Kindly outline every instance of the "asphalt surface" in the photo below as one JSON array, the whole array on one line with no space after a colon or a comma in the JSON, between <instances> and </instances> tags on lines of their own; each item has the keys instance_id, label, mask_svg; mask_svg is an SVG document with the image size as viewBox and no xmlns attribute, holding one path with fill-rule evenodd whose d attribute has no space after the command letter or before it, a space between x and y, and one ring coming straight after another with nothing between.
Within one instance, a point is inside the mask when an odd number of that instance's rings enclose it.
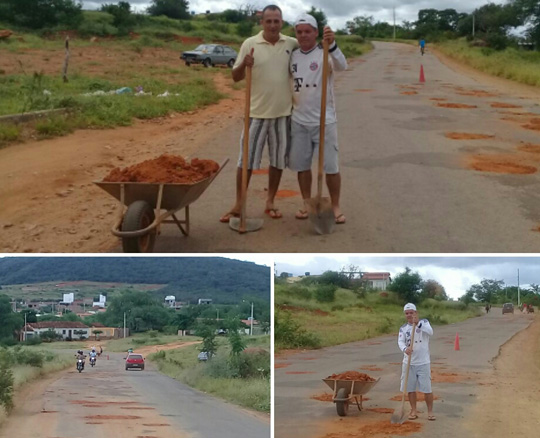
<instances>
[{"instance_id":1,"label":"asphalt surface","mask_svg":"<svg viewBox=\"0 0 540 438\"><path fill-rule=\"evenodd\" d=\"M124 371L122 354L111 354L99 359L95 368L91 368L88 363L83 373L78 373L73 367L41 388L36 385L36 391L14 412L6 426L0 432L1 438L45 438L58 437L67 438L96 436L106 438L132 437L175 438L236 438L240 436L270 438L270 425L268 419L194 390L156 371L147 362L147 369L143 371L136 370Z\"/></svg>"},{"instance_id":2,"label":"asphalt surface","mask_svg":"<svg viewBox=\"0 0 540 438\"><path fill-rule=\"evenodd\" d=\"M217 220L232 206L235 191L234 184L242 120L235 117L209 142L198 149L196 156L222 161L231 160L222 173L191 207L191 236L186 239L174 225L165 225L156 243L155 252L502 252L538 252L540 233L531 231L540 224L540 182L538 174L515 175L480 172L468 169L463 163L473 153L512 153L520 142L540 143L539 133L501 119L500 109L490 107L491 102L517 104L524 111L540 114L539 98L509 92L453 70L441 62L429 50L423 58L414 47L391 43L375 43L375 50L360 59L351 61L349 70L339 75L337 81L338 124L342 180L342 206L348 223L337 227L332 235L320 236L315 234L309 221L295 220L294 215L301 203L299 195L277 199L276 204L285 216L278 221L263 214L267 175L254 175L248 195L248 217L265 217L264 227L258 232L239 235ZM482 133L495 136L486 140L452 140L445 137L446 132ZM296 175L286 169L279 189L298 192ZM455 87L492 92L498 97L480 97L457 95ZM447 102L477 105L474 109L441 108L433 98L447 98ZM417 95L403 95L404 86L416 87ZM424 67L426 83L419 85L420 64Z\"/></svg>"},{"instance_id":3,"label":"asphalt surface","mask_svg":"<svg viewBox=\"0 0 540 438\"><path fill-rule=\"evenodd\" d=\"M384 408L401 410L401 396L399 385L403 355L397 347L397 334L344 345L299 353L276 359L275 382L275 438L320 438L346 424L351 434L359 424L377 421L390 421L391 413L383 414L365 410L360 413L354 405L349 408L349 415L344 419L337 416L335 405L331 402L318 401L310 397L332 392L322 380L332 374L352 370L364 372L380 380L366 396L370 399L364 402L364 409ZM458 420L467 417L470 408L475 402L479 385L497 384L488 380L494 365L490 363L499 353L500 347L517 333L527 327L533 321L534 315L508 314L502 315L500 308L493 308L491 313L461 323L434 327L434 337L430 340L434 397L438 398L434 403L434 411L438 421L427 421L427 411L424 402L417 404L421 413L418 422L422 424L422 430L413 435L419 437L452 438L458 436L467 437L468 433ZM454 350L456 332L460 338L460 351ZM361 368L373 365L381 371L369 371ZM353 434L346 437L367 437L372 435ZM399 401L389 401L394 396L400 396ZM409 406L406 402L406 413Z\"/></svg>"}]
</instances>

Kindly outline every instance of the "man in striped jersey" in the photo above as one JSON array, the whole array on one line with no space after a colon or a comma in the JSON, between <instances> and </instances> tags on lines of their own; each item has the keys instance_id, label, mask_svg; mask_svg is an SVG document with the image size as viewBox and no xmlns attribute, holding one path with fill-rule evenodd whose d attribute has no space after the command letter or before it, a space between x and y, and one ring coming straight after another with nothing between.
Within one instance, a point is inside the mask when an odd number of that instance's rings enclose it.
<instances>
[{"instance_id":1,"label":"man in striped jersey","mask_svg":"<svg viewBox=\"0 0 540 438\"><path fill-rule=\"evenodd\" d=\"M273 203L278 189L290 142L290 118L292 107L292 96L289 73L289 62L292 51L298 46L296 39L280 34L283 24L281 9L273 4L263 8L262 23L263 30L258 34L245 40L241 47L232 72L233 81L237 82L245 78L246 67L252 67L252 88L251 92L248 167L248 182L253 169L259 169L265 144L268 143L270 161L268 190L265 211L271 218L277 219L283 216ZM238 217L241 209L242 175L242 148L241 146L236 179L236 202L228 212L220 218L220 222L228 222L231 217Z\"/></svg>"},{"instance_id":2,"label":"man in striped jersey","mask_svg":"<svg viewBox=\"0 0 540 438\"><path fill-rule=\"evenodd\" d=\"M295 32L300 47L292 52L290 64L290 71L293 78L293 92L292 135L291 148L289 156L289 169L298 172L298 179L300 188L304 201L311 198L312 174L311 170L313 154L318 151L320 123L323 56L323 44L317 44L318 30L316 19L308 14L303 14L295 21ZM324 170L335 218L336 224L344 224L346 219L340 208L339 200L340 196L341 179L338 162L338 148L336 115L334 93L334 71L344 71L347 67L346 58L337 46L332 30L326 25L323 37L329 44L329 70L327 94ZM305 204L294 216L298 219L307 219L308 213Z\"/></svg>"}]
</instances>

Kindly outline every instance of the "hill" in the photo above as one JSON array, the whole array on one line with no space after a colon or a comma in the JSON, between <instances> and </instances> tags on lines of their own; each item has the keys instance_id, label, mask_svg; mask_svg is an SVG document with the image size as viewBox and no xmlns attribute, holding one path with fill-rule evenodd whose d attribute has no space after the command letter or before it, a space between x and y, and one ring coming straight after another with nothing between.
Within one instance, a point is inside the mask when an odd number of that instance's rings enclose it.
<instances>
[{"instance_id":1,"label":"hill","mask_svg":"<svg viewBox=\"0 0 540 438\"><path fill-rule=\"evenodd\" d=\"M170 294L175 295L177 300L193 300L202 297L213 299L217 303L236 303L245 296L257 297L270 302L270 268L253 263L216 257L149 257L145 258L135 257L8 257L0 259L0 285L31 284L46 282L86 281L137 284L162 284L166 286L153 293L160 297Z\"/></svg>"}]
</instances>

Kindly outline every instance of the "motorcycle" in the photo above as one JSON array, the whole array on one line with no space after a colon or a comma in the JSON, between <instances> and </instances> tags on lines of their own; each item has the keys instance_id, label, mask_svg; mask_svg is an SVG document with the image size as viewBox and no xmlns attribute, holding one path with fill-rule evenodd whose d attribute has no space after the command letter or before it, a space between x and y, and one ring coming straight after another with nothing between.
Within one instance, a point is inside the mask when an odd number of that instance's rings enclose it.
<instances>
[{"instance_id":1,"label":"motorcycle","mask_svg":"<svg viewBox=\"0 0 540 438\"><path fill-rule=\"evenodd\" d=\"M90 364L93 368L95 366L96 362L96 357L90 357Z\"/></svg>"},{"instance_id":2,"label":"motorcycle","mask_svg":"<svg viewBox=\"0 0 540 438\"><path fill-rule=\"evenodd\" d=\"M77 362L77 369L80 374L84 368L84 364L83 359L78 359Z\"/></svg>"}]
</instances>

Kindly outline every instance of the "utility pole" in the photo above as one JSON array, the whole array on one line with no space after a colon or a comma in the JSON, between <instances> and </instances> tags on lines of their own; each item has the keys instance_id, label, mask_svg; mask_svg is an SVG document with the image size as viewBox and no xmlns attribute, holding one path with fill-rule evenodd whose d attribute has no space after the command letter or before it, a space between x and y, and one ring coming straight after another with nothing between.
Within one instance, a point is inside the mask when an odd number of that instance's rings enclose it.
<instances>
[{"instance_id":1,"label":"utility pole","mask_svg":"<svg viewBox=\"0 0 540 438\"><path fill-rule=\"evenodd\" d=\"M517 288L518 294L518 308L520 305L520 295L519 278L519 268L517 271L517 280L518 284Z\"/></svg>"},{"instance_id":2,"label":"utility pole","mask_svg":"<svg viewBox=\"0 0 540 438\"><path fill-rule=\"evenodd\" d=\"M475 16L473 12L472 17L473 19L472 24L473 22L472 27L472 36L474 39L475 33Z\"/></svg>"},{"instance_id":3,"label":"utility pole","mask_svg":"<svg viewBox=\"0 0 540 438\"><path fill-rule=\"evenodd\" d=\"M395 5L393 8L393 38L395 42L396 36L396 20L395 9Z\"/></svg>"},{"instance_id":4,"label":"utility pole","mask_svg":"<svg viewBox=\"0 0 540 438\"><path fill-rule=\"evenodd\" d=\"M123 337L125 340L126 336L126 312L124 312L123 329Z\"/></svg>"},{"instance_id":5,"label":"utility pole","mask_svg":"<svg viewBox=\"0 0 540 438\"><path fill-rule=\"evenodd\" d=\"M253 334L253 301L251 304L251 317L250 332L250 336L254 335Z\"/></svg>"},{"instance_id":6,"label":"utility pole","mask_svg":"<svg viewBox=\"0 0 540 438\"><path fill-rule=\"evenodd\" d=\"M27 338L26 332L27 318L27 314L25 311L24 320L25 318L24 325L24 341L26 341L26 336Z\"/></svg>"}]
</instances>

